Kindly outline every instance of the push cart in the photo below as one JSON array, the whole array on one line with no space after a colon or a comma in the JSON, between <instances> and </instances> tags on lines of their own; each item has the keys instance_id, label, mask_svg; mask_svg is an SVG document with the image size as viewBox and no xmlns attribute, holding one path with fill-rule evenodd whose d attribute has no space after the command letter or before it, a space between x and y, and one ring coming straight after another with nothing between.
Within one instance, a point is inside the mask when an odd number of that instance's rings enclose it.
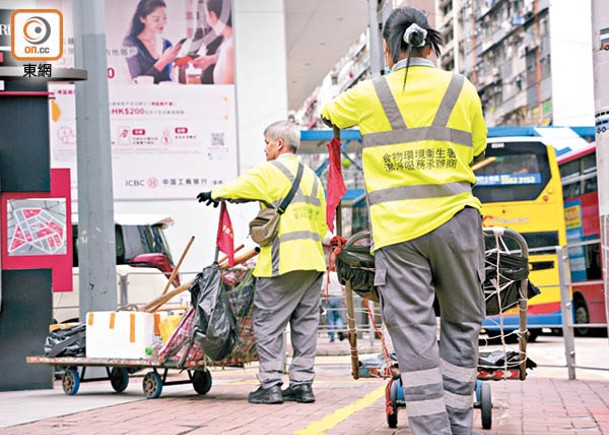
<instances>
[{"instance_id":1,"label":"push cart","mask_svg":"<svg viewBox=\"0 0 609 435\"><path fill-rule=\"evenodd\" d=\"M194 361L186 361L183 367L179 367L179 362L171 360L163 363L154 360L70 357L53 357L31 356L26 359L28 364L47 364L65 369L62 378L62 387L65 394L74 396L78 391L81 383L103 381L109 381L114 391L118 393L123 392L129 385L130 376L143 370L149 370L144 376L142 383L143 394L149 399L158 398L161 394L164 386L184 384L192 384L195 391L199 394L204 395L212 388L212 377L204 360ZM106 377L87 377L87 367L105 367ZM170 370L186 370L189 379L173 380L168 380L168 374Z\"/></svg>"},{"instance_id":2,"label":"push cart","mask_svg":"<svg viewBox=\"0 0 609 435\"><path fill-rule=\"evenodd\" d=\"M481 409L481 423L483 429L490 429L492 425L492 399L490 381L509 380L526 380L527 368L535 368L535 363L528 359L526 354L527 340L527 316L528 299L536 295L538 291L528 281L528 245L520 234L512 230L498 227L484 228L486 250L485 255L486 280L483 285L485 297L487 315L499 315L510 308L519 307L519 328L516 332L518 339L518 351L506 350L503 335L503 326L500 320L501 337L504 346L503 350L480 352L477 374L474 407ZM397 428L397 408L405 405L403 387L399 374L393 374L387 389L387 421L390 428Z\"/></svg>"},{"instance_id":3,"label":"push cart","mask_svg":"<svg viewBox=\"0 0 609 435\"><path fill-rule=\"evenodd\" d=\"M61 384L66 395L75 395L78 391L81 383L108 380L115 391L119 393L125 390L132 375L143 370L148 370L143 379L142 384L144 394L149 400L160 397L164 386L191 383L198 394L205 395L212 387L212 377L208 367L242 366L257 359L253 333L253 321L252 317L254 282L251 268L229 270L223 275L223 285L227 290L227 299L234 314L238 332L238 339L229 355L219 360L211 360L192 340L192 331L195 321L195 308L191 306L184 315L171 336L159 352L159 356L148 359L61 357L28 356L26 360L28 364L46 364L64 368ZM104 367L106 372L106 377L87 377L87 367ZM186 371L189 379L167 380L170 370Z\"/></svg>"},{"instance_id":4,"label":"push cart","mask_svg":"<svg viewBox=\"0 0 609 435\"><path fill-rule=\"evenodd\" d=\"M492 352L480 352L476 385L474 407L481 409L482 428L490 430L492 423L492 404L490 380L526 379L527 369L535 367L535 363L526 357L527 337L527 321L526 317L529 298L537 294L538 290L528 282L528 247L523 237L515 231L498 227L484 228L486 249L485 256L486 279L483 285L484 289L487 315L499 315L510 308L519 307L518 350L506 350L503 338L503 325L499 323L504 349ZM346 283L347 308L352 310L352 290L364 298L364 304L368 305L366 299L375 300L377 296L373 286L374 260L368 256L368 247L362 243L370 234L358 233L345 242L336 253L336 268L340 279ZM384 347L385 363L372 368L363 366L357 357L355 322L349 321L349 340L351 348L353 378L357 379L360 375L390 378L386 390L386 405L387 423L390 428L396 428L398 421L398 407L405 407L404 392L397 361L392 359ZM348 316L348 320L354 320L352 311Z\"/></svg>"}]
</instances>

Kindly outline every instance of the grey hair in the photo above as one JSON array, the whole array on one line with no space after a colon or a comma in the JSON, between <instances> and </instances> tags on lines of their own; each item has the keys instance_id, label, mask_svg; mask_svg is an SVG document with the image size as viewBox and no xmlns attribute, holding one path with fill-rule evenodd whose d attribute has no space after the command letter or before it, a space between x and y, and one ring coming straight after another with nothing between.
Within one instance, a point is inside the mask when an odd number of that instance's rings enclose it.
<instances>
[{"instance_id":1,"label":"grey hair","mask_svg":"<svg viewBox=\"0 0 609 435\"><path fill-rule=\"evenodd\" d=\"M300 129L294 122L286 121L278 121L269 125L264 131L264 137L268 136L270 139L275 140L283 139L287 145L295 152L298 150L300 143Z\"/></svg>"}]
</instances>

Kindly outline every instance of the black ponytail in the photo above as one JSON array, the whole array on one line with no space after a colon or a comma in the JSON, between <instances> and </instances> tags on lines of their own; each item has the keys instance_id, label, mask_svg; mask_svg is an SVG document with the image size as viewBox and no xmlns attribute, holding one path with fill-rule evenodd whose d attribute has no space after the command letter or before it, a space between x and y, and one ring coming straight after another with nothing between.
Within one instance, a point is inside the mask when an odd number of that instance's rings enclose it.
<instances>
[{"instance_id":1,"label":"black ponytail","mask_svg":"<svg viewBox=\"0 0 609 435\"><path fill-rule=\"evenodd\" d=\"M383 29L383 37L386 42L393 62L397 63L402 52L408 52L408 57L404 82L403 90L405 87L408 71L413 51L419 51L428 45L433 50L436 56L440 56L440 48L443 44L442 38L440 34L437 30L430 28L426 15L422 10L412 7L403 7L393 11L385 22Z\"/></svg>"}]
</instances>

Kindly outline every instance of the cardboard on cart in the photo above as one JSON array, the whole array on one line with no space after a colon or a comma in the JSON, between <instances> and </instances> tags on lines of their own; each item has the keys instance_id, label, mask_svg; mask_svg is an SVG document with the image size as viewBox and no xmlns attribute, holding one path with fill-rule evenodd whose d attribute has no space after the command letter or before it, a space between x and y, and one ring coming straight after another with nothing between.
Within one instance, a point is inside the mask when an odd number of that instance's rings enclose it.
<instances>
[{"instance_id":1,"label":"cardboard on cart","mask_svg":"<svg viewBox=\"0 0 609 435\"><path fill-rule=\"evenodd\" d=\"M151 359L153 353L152 348L159 335L159 325L162 314L154 313L121 311L110 311L106 312L87 312L86 337L86 358L115 358L138 359Z\"/></svg>"}]
</instances>

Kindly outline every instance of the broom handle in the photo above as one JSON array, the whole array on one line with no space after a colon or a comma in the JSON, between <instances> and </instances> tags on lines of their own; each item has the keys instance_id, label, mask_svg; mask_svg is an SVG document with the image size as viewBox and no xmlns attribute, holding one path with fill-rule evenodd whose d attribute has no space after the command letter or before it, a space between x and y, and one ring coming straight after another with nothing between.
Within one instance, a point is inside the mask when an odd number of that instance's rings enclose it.
<instances>
[{"instance_id":1,"label":"broom handle","mask_svg":"<svg viewBox=\"0 0 609 435\"><path fill-rule=\"evenodd\" d=\"M142 308L142 311L147 312L154 312L163 305L175 296L190 288L191 284L194 282L194 278L175 289L171 291L164 295L158 297L152 301ZM254 257L260 252L260 248L256 247L247 251L243 253L239 256L235 258L235 265L242 263ZM227 269L229 264L225 264L219 267L221 269Z\"/></svg>"},{"instance_id":2,"label":"broom handle","mask_svg":"<svg viewBox=\"0 0 609 435\"><path fill-rule=\"evenodd\" d=\"M218 264L221 265L227 261L228 260L228 256L224 255L218 262ZM235 254L245 247L244 246L246 245L242 244L240 245L234 249L234 253L232 254Z\"/></svg>"},{"instance_id":3,"label":"broom handle","mask_svg":"<svg viewBox=\"0 0 609 435\"><path fill-rule=\"evenodd\" d=\"M172 290L167 293L156 298L142 308L142 311L147 312L155 312L158 308L177 295L188 289L195 279L189 281Z\"/></svg>"},{"instance_id":4,"label":"broom handle","mask_svg":"<svg viewBox=\"0 0 609 435\"><path fill-rule=\"evenodd\" d=\"M352 374L353 379L359 379L359 364L357 344L357 335L353 297L353 293L350 281L347 281L345 291L347 310L348 336L350 347ZM342 236L342 213L341 202L338 203L336 214L336 229L337 235ZM340 140L340 128L333 126L333 137Z\"/></svg>"},{"instance_id":5,"label":"broom handle","mask_svg":"<svg viewBox=\"0 0 609 435\"><path fill-rule=\"evenodd\" d=\"M195 238L196 237L192 236L191 237L182 254L177 264L174 268L166 285L162 293L162 295L166 294L169 289L170 285L174 282L175 277L181 265Z\"/></svg>"},{"instance_id":6,"label":"broom handle","mask_svg":"<svg viewBox=\"0 0 609 435\"><path fill-rule=\"evenodd\" d=\"M256 247L248 250L244 252L240 255L239 256L235 256L234 261L234 266L235 266L244 262L256 256L260 251L260 247L256 246ZM224 270L229 268L228 263L226 262L219 266L219 269Z\"/></svg>"}]
</instances>

